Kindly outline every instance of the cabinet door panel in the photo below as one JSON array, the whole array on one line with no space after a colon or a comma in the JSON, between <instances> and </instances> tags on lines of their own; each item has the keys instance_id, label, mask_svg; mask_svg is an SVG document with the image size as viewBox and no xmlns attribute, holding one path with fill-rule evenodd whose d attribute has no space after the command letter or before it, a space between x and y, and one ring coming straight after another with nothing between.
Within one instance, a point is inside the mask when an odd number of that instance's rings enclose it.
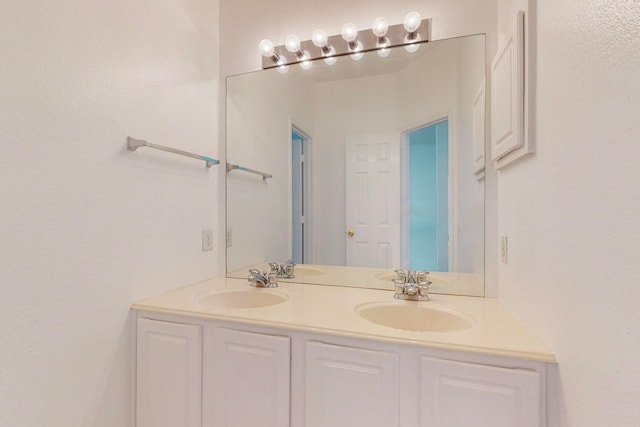
<instances>
[{"instance_id":1,"label":"cabinet door panel","mask_svg":"<svg viewBox=\"0 0 640 427\"><path fill-rule=\"evenodd\" d=\"M200 326L159 321L141 318L137 322L137 343L136 366L137 383L136 396L136 427L201 427L202 375L202 331Z\"/></svg>"},{"instance_id":2,"label":"cabinet door panel","mask_svg":"<svg viewBox=\"0 0 640 427\"><path fill-rule=\"evenodd\" d=\"M305 427L352 427L356 426L379 427L392 427L398 425L398 356L394 353L375 351L332 345L316 342L310 342L306 344L305 369Z\"/></svg>"},{"instance_id":3,"label":"cabinet door panel","mask_svg":"<svg viewBox=\"0 0 640 427\"><path fill-rule=\"evenodd\" d=\"M212 372L213 398L212 402L214 427L242 427L246 426L275 427L285 427L289 425L290 379L290 337L265 335L221 328L215 328L213 336Z\"/></svg>"},{"instance_id":4,"label":"cabinet door panel","mask_svg":"<svg viewBox=\"0 0 640 427\"><path fill-rule=\"evenodd\" d=\"M420 363L420 427L540 427L540 376L537 372L480 365L422 357Z\"/></svg>"}]
</instances>

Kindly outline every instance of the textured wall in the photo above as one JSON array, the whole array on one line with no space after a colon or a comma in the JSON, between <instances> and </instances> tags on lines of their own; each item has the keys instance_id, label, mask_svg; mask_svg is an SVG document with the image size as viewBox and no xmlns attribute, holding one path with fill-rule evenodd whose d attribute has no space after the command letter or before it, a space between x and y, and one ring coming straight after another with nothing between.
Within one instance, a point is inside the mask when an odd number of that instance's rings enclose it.
<instances>
[{"instance_id":1,"label":"textured wall","mask_svg":"<svg viewBox=\"0 0 640 427\"><path fill-rule=\"evenodd\" d=\"M129 423L131 339L128 308L135 300L215 275L219 251L201 253L201 229L216 227L219 167L206 171L204 163L146 149L130 154L124 148L127 135L216 157L218 128L217 2L196 0L153 1L147 0L90 2L72 1L2 2L0 9L0 293L0 426L125 426Z\"/></svg>"},{"instance_id":2,"label":"textured wall","mask_svg":"<svg viewBox=\"0 0 640 427\"><path fill-rule=\"evenodd\" d=\"M538 1L537 60L537 154L501 172L499 178L499 234L509 236L509 263L499 268L499 292L502 299L556 351L559 364L559 395L552 398L556 406L552 426L640 426L640 357L640 324L638 317L640 306L640 166L640 4L635 0L544 1ZM505 11L512 2L499 1L500 20L505 19Z\"/></svg>"}]
</instances>

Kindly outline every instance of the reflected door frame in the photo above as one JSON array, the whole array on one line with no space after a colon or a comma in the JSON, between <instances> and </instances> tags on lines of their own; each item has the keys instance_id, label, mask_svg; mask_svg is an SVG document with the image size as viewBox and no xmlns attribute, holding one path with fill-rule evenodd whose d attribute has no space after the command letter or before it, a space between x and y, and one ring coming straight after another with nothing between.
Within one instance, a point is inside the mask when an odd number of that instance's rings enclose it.
<instances>
[{"instance_id":1,"label":"reflected door frame","mask_svg":"<svg viewBox=\"0 0 640 427\"><path fill-rule=\"evenodd\" d=\"M302 247L302 259L298 261L301 263L313 263L313 254L312 250L313 246L312 219L312 188L311 177L312 137L299 126L291 116L289 116L288 132L289 138L289 163L290 167L289 180L289 211L292 215L292 219L289 223L289 254L291 254L291 259L295 261L294 246L294 222L296 222L294 216L294 191L300 191L302 203L302 214L300 219L303 229L301 233ZM302 137L304 149L300 162L303 165L301 169L302 185L298 186L294 185L293 149L293 132Z\"/></svg>"},{"instance_id":2,"label":"reflected door frame","mask_svg":"<svg viewBox=\"0 0 640 427\"><path fill-rule=\"evenodd\" d=\"M448 164L449 168L448 191L448 212L449 216L448 233L448 271L455 271L455 249L457 242L456 224L458 223L458 214L455 208L455 173L453 173L456 153L455 148L455 115L451 110L424 119L419 122L404 128L401 131L400 154L400 179L401 193L400 238L400 256L402 268L409 268L409 230L408 175L409 171L408 164L408 136L411 132L434 125L446 120L448 121Z\"/></svg>"}]
</instances>

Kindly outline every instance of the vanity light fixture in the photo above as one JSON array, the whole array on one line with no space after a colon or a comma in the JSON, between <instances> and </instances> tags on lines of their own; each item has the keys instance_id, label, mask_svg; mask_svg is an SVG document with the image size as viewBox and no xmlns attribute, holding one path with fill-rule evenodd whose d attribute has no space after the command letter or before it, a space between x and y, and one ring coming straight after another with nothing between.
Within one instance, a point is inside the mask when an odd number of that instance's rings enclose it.
<instances>
[{"instance_id":1,"label":"vanity light fixture","mask_svg":"<svg viewBox=\"0 0 640 427\"><path fill-rule=\"evenodd\" d=\"M414 11L407 14L404 19L403 26L407 33L404 39L405 45L404 47L407 52L415 52L419 47L418 43L421 39L418 29L422 23L422 19L421 15L417 12Z\"/></svg>"},{"instance_id":2,"label":"vanity light fixture","mask_svg":"<svg viewBox=\"0 0 640 427\"><path fill-rule=\"evenodd\" d=\"M407 51L412 52L418 49L421 43L428 41L430 33L430 19L422 19L419 12L410 12L405 17L402 24L389 25L388 20L383 17L378 17L373 22L371 31L359 31L353 23L346 23L341 30L341 34L329 36L325 31L319 29L314 31L310 40L301 41L297 36L291 34L286 37L284 44L274 47L272 41L265 39L260 42L259 49L262 56L262 68L276 68L282 72L286 72L286 67L297 62L304 69L310 68L314 59L322 59L326 63L330 65L335 63L339 57L348 55L355 60L361 59L366 51L376 51L379 56L386 57L391 53L391 47L404 46Z\"/></svg>"},{"instance_id":3,"label":"vanity light fixture","mask_svg":"<svg viewBox=\"0 0 640 427\"><path fill-rule=\"evenodd\" d=\"M258 47L261 54L264 58L268 58L275 64L281 63L281 57L275 52L275 48L274 44L271 40L267 39L262 39L259 43Z\"/></svg>"},{"instance_id":4,"label":"vanity light fixture","mask_svg":"<svg viewBox=\"0 0 640 427\"><path fill-rule=\"evenodd\" d=\"M386 35L388 31L389 24L387 19L383 17L377 17L373 22L372 27L372 31L377 38L376 45L378 47L384 47L388 45L389 41Z\"/></svg>"},{"instance_id":5,"label":"vanity light fixture","mask_svg":"<svg viewBox=\"0 0 640 427\"><path fill-rule=\"evenodd\" d=\"M358 33L357 27L353 23L348 23L343 25L341 32L342 38L347 42L348 50L351 54L352 59L356 60L360 60L363 56L362 49L363 51L363 46L362 42L357 39Z\"/></svg>"},{"instance_id":6,"label":"vanity light fixture","mask_svg":"<svg viewBox=\"0 0 640 427\"><path fill-rule=\"evenodd\" d=\"M388 46L390 42L386 35L388 31L389 27L388 20L383 17L377 17L373 22L372 27L372 31L376 38L376 42L377 54L381 57L386 57L390 54L390 50Z\"/></svg>"},{"instance_id":7,"label":"vanity light fixture","mask_svg":"<svg viewBox=\"0 0 640 427\"><path fill-rule=\"evenodd\" d=\"M328 41L328 37L327 32L321 29L317 29L312 33L312 37L311 39L313 44L317 47L321 49L323 55L327 56L335 54L335 48L329 45Z\"/></svg>"},{"instance_id":8,"label":"vanity light fixture","mask_svg":"<svg viewBox=\"0 0 640 427\"><path fill-rule=\"evenodd\" d=\"M282 64L277 67L278 72L282 74L288 72L289 68L289 66L285 64Z\"/></svg>"},{"instance_id":9,"label":"vanity light fixture","mask_svg":"<svg viewBox=\"0 0 640 427\"><path fill-rule=\"evenodd\" d=\"M301 48L301 44L300 40L297 36L293 34L288 34L285 39L285 46L287 50L295 55L298 60L303 60L310 55Z\"/></svg>"},{"instance_id":10,"label":"vanity light fixture","mask_svg":"<svg viewBox=\"0 0 640 427\"><path fill-rule=\"evenodd\" d=\"M335 57L336 51L334 47L329 44L328 39L328 35L324 30L320 29L316 29L312 34L311 38L312 42L316 47L320 48L321 52L324 57L324 62L329 65L333 65L337 62L337 58Z\"/></svg>"},{"instance_id":11,"label":"vanity light fixture","mask_svg":"<svg viewBox=\"0 0 640 427\"><path fill-rule=\"evenodd\" d=\"M301 48L301 43L299 37L293 34L289 34L285 39L285 47L289 52L293 53L298 61L300 61L300 67L306 70L310 69L312 67L312 63L309 59L310 55L306 51Z\"/></svg>"}]
</instances>

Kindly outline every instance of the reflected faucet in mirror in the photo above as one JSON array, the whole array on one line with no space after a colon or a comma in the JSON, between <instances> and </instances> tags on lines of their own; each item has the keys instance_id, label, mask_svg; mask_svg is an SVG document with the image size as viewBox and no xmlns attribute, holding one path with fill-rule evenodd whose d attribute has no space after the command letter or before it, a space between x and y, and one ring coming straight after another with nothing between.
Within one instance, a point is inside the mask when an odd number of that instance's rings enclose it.
<instances>
[{"instance_id":1,"label":"reflected faucet in mirror","mask_svg":"<svg viewBox=\"0 0 640 427\"><path fill-rule=\"evenodd\" d=\"M279 278L291 279L295 278L294 271L296 264L291 261L293 260L289 260L284 263L278 264L277 262L273 262L269 263L270 268L272 273L276 275Z\"/></svg>"}]
</instances>

